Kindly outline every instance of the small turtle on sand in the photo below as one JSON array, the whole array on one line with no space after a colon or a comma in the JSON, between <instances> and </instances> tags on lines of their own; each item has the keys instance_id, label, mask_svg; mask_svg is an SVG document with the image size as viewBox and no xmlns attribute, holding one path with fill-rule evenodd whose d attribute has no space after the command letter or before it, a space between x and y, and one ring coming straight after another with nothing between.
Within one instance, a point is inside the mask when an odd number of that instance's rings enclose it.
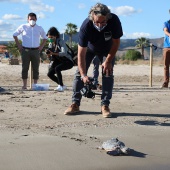
<instances>
[{"instance_id":1,"label":"small turtle on sand","mask_svg":"<svg viewBox=\"0 0 170 170\"><path fill-rule=\"evenodd\" d=\"M125 155L129 154L130 150L130 148L127 148L124 143L118 140L118 138L113 138L109 140L107 140L107 141L103 143L101 147L98 148L101 149L108 151L107 152L107 154L115 156L120 155Z\"/></svg>"}]
</instances>

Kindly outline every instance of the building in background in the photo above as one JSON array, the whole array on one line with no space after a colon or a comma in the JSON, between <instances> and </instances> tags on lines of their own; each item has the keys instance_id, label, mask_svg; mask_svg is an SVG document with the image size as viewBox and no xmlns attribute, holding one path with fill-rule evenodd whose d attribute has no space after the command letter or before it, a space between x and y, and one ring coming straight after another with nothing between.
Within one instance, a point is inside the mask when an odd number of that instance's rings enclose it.
<instances>
[{"instance_id":1,"label":"building in background","mask_svg":"<svg viewBox=\"0 0 170 170\"><path fill-rule=\"evenodd\" d=\"M4 54L7 49L7 46L3 45L0 45L0 62L3 57L4 59Z\"/></svg>"}]
</instances>

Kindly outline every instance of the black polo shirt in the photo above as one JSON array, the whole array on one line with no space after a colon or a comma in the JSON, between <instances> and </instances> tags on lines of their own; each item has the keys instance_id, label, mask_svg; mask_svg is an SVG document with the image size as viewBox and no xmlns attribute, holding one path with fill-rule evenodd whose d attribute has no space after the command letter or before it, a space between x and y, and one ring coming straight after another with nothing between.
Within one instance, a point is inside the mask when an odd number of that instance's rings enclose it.
<instances>
[{"instance_id":1,"label":"black polo shirt","mask_svg":"<svg viewBox=\"0 0 170 170\"><path fill-rule=\"evenodd\" d=\"M100 33L98 30L97 31L93 24L93 21L89 20L89 18L86 18L82 24L80 29L79 36L79 45L82 47L89 47L92 51L101 53L109 52L110 49L112 45L112 38L117 39L119 39L123 34L121 23L117 15L113 14L112 13L112 18L108 20L107 25Z\"/></svg>"}]
</instances>

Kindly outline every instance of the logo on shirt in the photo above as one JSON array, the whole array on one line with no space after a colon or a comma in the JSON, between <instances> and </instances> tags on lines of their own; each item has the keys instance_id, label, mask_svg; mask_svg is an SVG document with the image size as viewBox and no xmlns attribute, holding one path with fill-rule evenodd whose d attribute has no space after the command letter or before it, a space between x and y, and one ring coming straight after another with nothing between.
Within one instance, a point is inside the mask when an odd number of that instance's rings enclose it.
<instances>
[{"instance_id":1,"label":"logo on shirt","mask_svg":"<svg viewBox=\"0 0 170 170\"><path fill-rule=\"evenodd\" d=\"M105 40L106 41L110 40L112 37L112 33L110 32L104 32L104 36Z\"/></svg>"}]
</instances>

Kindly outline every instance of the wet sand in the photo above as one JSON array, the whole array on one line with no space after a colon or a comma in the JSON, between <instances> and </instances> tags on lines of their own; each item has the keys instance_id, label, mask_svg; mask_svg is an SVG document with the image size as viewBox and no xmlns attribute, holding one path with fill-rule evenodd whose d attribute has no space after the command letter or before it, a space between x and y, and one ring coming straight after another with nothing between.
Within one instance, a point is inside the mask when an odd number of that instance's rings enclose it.
<instances>
[{"instance_id":1,"label":"wet sand","mask_svg":"<svg viewBox=\"0 0 170 170\"><path fill-rule=\"evenodd\" d=\"M100 96L97 96L93 99L82 98L81 107L81 112L73 116L67 116L63 114L67 107L71 104L72 86L73 77L76 67L63 72L64 82L69 89L63 92L54 92L55 84L46 76L48 64L41 64L40 69L40 78L39 83L49 83L50 87L49 91L34 91L30 90L26 91L21 90L22 83L21 78L21 65L10 65L0 63L0 86L6 89L7 93L0 94L0 169L5 170L15 170L22 169L26 170L37 169L45 169L54 170L58 169L67 170L77 169L86 170L141 170L160 170L158 169L170 170L170 165L169 161L170 153L169 143L170 129L169 89L160 89L163 79L163 66L153 66L153 86L149 88L149 80L150 68L146 65L115 65L114 71L115 81L110 107L112 114L112 118L107 119L103 118L100 112ZM131 153L127 156L108 156L105 151L97 149L105 141L117 136L120 141L124 142L127 147L131 148ZM89 71L92 73L92 66ZM101 83L101 75L99 79ZM96 92L101 93L101 91Z\"/></svg>"}]
</instances>

